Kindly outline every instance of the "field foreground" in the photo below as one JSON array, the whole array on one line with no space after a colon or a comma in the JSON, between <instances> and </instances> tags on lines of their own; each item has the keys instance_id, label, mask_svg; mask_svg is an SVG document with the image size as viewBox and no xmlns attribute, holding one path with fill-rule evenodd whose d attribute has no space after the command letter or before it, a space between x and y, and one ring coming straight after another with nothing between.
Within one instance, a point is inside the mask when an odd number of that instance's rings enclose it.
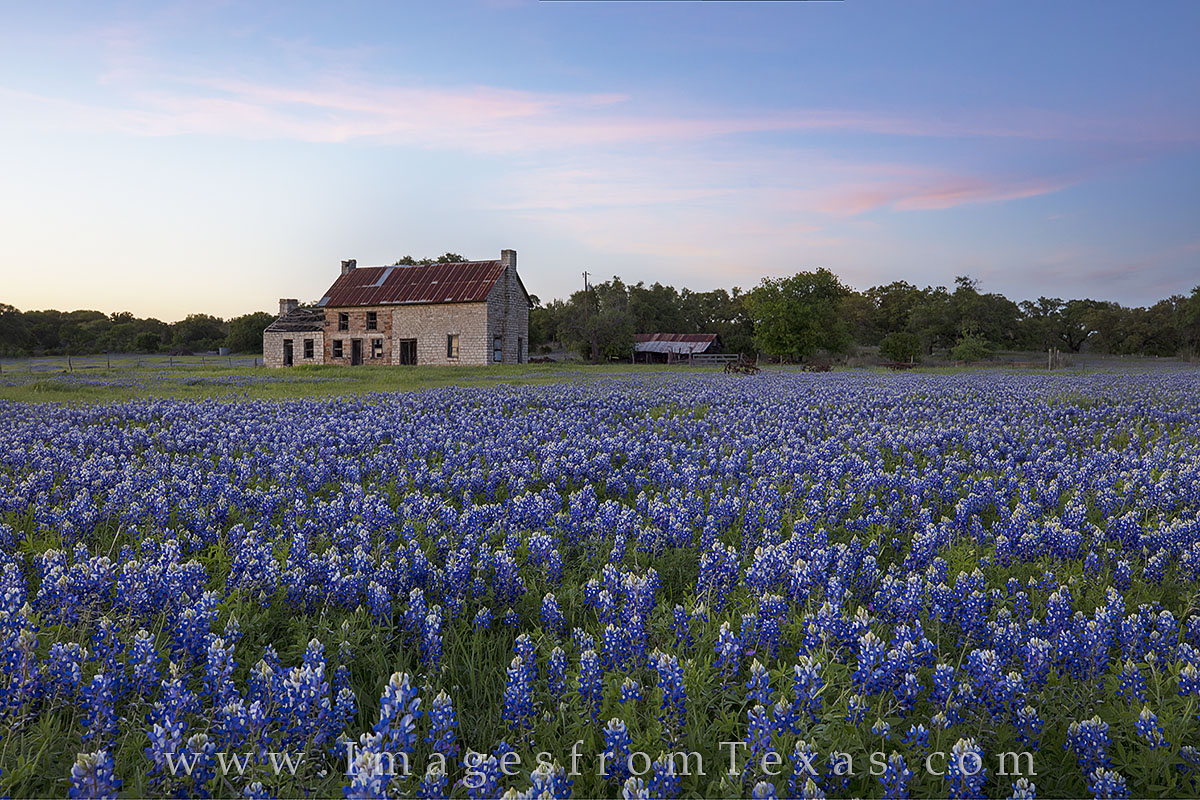
<instances>
[{"instance_id":1,"label":"field foreground","mask_svg":"<svg viewBox=\"0 0 1200 800\"><path fill-rule=\"evenodd\" d=\"M1047 797L1196 796L1200 788L1200 499L1200 372L1119 375L765 373L757 378L656 373L550 385L487 385L296 400L139 399L74 406L5 402L0 427L0 792L16 797L54 796L387 797L610 796Z\"/></svg>"}]
</instances>

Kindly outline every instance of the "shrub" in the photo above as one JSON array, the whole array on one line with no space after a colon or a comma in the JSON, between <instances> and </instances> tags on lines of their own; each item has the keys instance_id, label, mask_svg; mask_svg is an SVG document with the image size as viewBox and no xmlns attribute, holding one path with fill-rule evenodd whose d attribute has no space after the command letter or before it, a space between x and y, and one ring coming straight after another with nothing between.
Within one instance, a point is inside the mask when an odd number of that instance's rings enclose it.
<instances>
[{"instance_id":1,"label":"shrub","mask_svg":"<svg viewBox=\"0 0 1200 800\"><path fill-rule=\"evenodd\" d=\"M993 349L990 343L978 335L969 334L962 336L951 351L951 358L956 361L973 362L989 359L993 356Z\"/></svg>"},{"instance_id":2,"label":"shrub","mask_svg":"<svg viewBox=\"0 0 1200 800\"><path fill-rule=\"evenodd\" d=\"M907 332L893 332L884 337L879 346L880 355L888 360L897 362L920 361L921 355L921 346L919 338L914 334Z\"/></svg>"},{"instance_id":3,"label":"shrub","mask_svg":"<svg viewBox=\"0 0 1200 800\"><path fill-rule=\"evenodd\" d=\"M137 351L150 353L154 353L159 349L160 339L159 335L150 331L144 331L136 335L134 342L134 346Z\"/></svg>"}]
</instances>

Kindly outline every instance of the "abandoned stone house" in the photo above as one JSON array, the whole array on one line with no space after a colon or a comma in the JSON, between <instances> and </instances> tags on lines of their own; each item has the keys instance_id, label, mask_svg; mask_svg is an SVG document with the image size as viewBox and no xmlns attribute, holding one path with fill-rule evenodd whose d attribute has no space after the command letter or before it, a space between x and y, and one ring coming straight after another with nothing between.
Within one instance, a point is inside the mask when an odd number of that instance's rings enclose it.
<instances>
[{"instance_id":1,"label":"abandoned stone house","mask_svg":"<svg viewBox=\"0 0 1200 800\"><path fill-rule=\"evenodd\" d=\"M528 356L529 296L516 271L516 251L503 249L499 260L405 266L357 267L356 260L342 261L341 273L315 307L300 307L295 299L280 299L279 317L264 330L264 363L271 368L304 364L445 364L524 363Z\"/></svg>"}]
</instances>

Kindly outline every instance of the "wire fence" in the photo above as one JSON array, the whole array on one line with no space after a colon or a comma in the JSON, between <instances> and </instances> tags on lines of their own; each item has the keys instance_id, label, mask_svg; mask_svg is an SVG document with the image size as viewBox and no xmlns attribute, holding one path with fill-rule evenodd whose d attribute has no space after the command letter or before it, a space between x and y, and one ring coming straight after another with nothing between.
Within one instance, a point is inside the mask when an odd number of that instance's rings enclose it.
<instances>
[{"instance_id":1,"label":"wire fence","mask_svg":"<svg viewBox=\"0 0 1200 800\"><path fill-rule=\"evenodd\" d=\"M82 356L52 356L18 359L0 359L0 373L48 373L113 370L135 368L169 369L180 368L258 367L263 364L262 356L237 355L223 356L215 354L180 355L113 354L91 354Z\"/></svg>"}]
</instances>

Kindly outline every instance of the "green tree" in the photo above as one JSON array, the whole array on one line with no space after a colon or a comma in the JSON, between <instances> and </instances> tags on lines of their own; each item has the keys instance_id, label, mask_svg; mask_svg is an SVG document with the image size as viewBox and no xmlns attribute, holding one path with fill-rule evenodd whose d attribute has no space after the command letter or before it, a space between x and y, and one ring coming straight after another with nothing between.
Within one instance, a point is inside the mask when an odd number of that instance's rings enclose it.
<instances>
[{"instance_id":1,"label":"green tree","mask_svg":"<svg viewBox=\"0 0 1200 800\"><path fill-rule=\"evenodd\" d=\"M851 341L842 310L842 301L850 292L828 269L820 268L812 272L802 272L787 278L766 278L745 297L745 308L754 325L754 339L760 350L775 356L802 359L818 351L845 352Z\"/></svg>"},{"instance_id":2,"label":"green tree","mask_svg":"<svg viewBox=\"0 0 1200 800\"><path fill-rule=\"evenodd\" d=\"M989 359L993 356L992 345L984 338L977 334L965 334L951 350L951 358L956 361L973 362Z\"/></svg>"},{"instance_id":3,"label":"green tree","mask_svg":"<svg viewBox=\"0 0 1200 800\"><path fill-rule=\"evenodd\" d=\"M896 331L884 337L879 346L880 355L893 362L902 362L919 361L921 356L921 342L915 334L907 331Z\"/></svg>"},{"instance_id":4,"label":"green tree","mask_svg":"<svg viewBox=\"0 0 1200 800\"><path fill-rule=\"evenodd\" d=\"M460 254L451 252L447 252L442 255L434 258L429 258L415 259L410 255L406 255L392 264L394 265L425 265L437 263L460 263L468 260Z\"/></svg>"},{"instance_id":5,"label":"green tree","mask_svg":"<svg viewBox=\"0 0 1200 800\"><path fill-rule=\"evenodd\" d=\"M232 352L261 354L263 350L263 331L276 319L271 314L259 311L230 319L228 325L228 334L225 340L225 346L229 347Z\"/></svg>"},{"instance_id":6,"label":"green tree","mask_svg":"<svg viewBox=\"0 0 1200 800\"><path fill-rule=\"evenodd\" d=\"M157 334L151 331L143 331L135 335L133 342L133 348L140 352L153 353L158 351L161 341L161 337Z\"/></svg>"},{"instance_id":7,"label":"green tree","mask_svg":"<svg viewBox=\"0 0 1200 800\"><path fill-rule=\"evenodd\" d=\"M204 314L192 314L172 326L172 341L174 346L191 350L208 350L215 349L223 343L227 334L226 326L223 320L217 317Z\"/></svg>"}]
</instances>

